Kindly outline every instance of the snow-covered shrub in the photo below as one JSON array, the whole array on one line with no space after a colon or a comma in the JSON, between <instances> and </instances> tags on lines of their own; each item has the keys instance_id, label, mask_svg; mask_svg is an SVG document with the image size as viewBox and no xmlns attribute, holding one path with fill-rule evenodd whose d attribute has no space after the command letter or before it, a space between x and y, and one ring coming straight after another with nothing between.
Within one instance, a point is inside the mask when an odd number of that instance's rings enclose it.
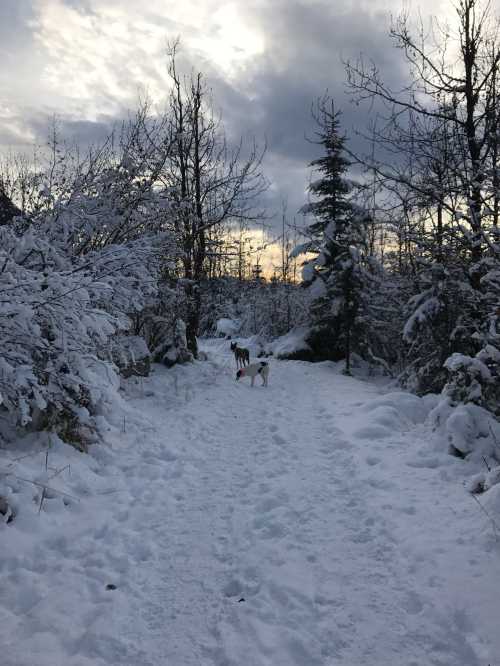
<instances>
[{"instance_id":1,"label":"snow-covered shrub","mask_svg":"<svg viewBox=\"0 0 500 666\"><path fill-rule=\"evenodd\" d=\"M477 336L480 328L480 305L477 292L473 290L461 268L453 268L434 263L422 270L420 278L423 289L409 300L407 307L407 320L403 330L403 339L406 345L406 367L401 377L402 383L410 389L420 394L431 392L440 393L448 377L445 361L453 354L475 355L480 347Z\"/></svg>"},{"instance_id":2,"label":"snow-covered shrub","mask_svg":"<svg viewBox=\"0 0 500 666\"><path fill-rule=\"evenodd\" d=\"M117 386L113 357L108 354L109 340L131 327L130 315L142 308L152 293L153 275L137 264L145 255L132 247L113 247L78 258L68 256L50 240L50 230L31 229L19 237L10 227L1 227L0 232L0 260L1 264L0 287L3 297L0 301L0 340L2 344L0 363L0 391L3 405L22 427L30 423L39 428L52 428L58 431L62 438L84 446L83 425L89 434L91 427L91 415L101 409L109 391L114 392ZM114 338L113 346L116 350L127 337Z\"/></svg>"},{"instance_id":3,"label":"snow-covered shrub","mask_svg":"<svg viewBox=\"0 0 500 666\"><path fill-rule=\"evenodd\" d=\"M445 362L445 366L449 373L449 380L444 389L444 393L449 396L454 403L473 403L485 407L500 416L500 351L492 345L487 345L473 357L456 353L450 356Z\"/></svg>"},{"instance_id":4,"label":"snow-covered shrub","mask_svg":"<svg viewBox=\"0 0 500 666\"><path fill-rule=\"evenodd\" d=\"M479 494L487 491L500 483L500 466L494 466L496 467L486 469L473 476L468 482L466 486L469 492L475 494Z\"/></svg>"},{"instance_id":5,"label":"snow-covered shrub","mask_svg":"<svg viewBox=\"0 0 500 666\"><path fill-rule=\"evenodd\" d=\"M177 319L174 324L172 337L167 343L164 349L161 360L167 367L171 367L176 364L188 363L194 360L192 353L188 349L186 333L186 323L181 319Z\"/></svg>"},{"instance_id":6,"label":"snow-covered shrub","mask_svg":"<svg viewBox=\"0 0 500 666\"><path fill-rule=\"evenodd\" d=\"M172 227L172 207L168 193L156 184L154 161L163 157L140 149L137 143L142 128L139 124L123 134L119 152L112 150L110 141L80 161L73 155L59 155L46 171L33 171L35 193L26 208L28 214L16 218L0 228L0 338L0 393L3 407L18 425L57 430L62 438L83 448L92 440L93 416L102 411L107 401L111 402L119 384L110 347L117 353L140 313L156 298L161 271L175 260L176 242Z\"/></svg>"},{"instance_id":7,"label":"snow-covered shrub","mask_svg":"<svg viewBox=\"0 0 500 666\"><path fill-rule=\"evenodd\" d=\"M483 462L483 458L500 461L500 424L489 411L473 403L456 405L449 397L443 395L443 398L431 412L429 417L436 430L443 435L448 445L449 452L457 456Z\"/></svg>"},{"instance_id":8,"label":"snow-covered shrub","mask_svg":"<svg viewBox=\"0 0 500 666\"><path fill-rule=\"evenodd\" d=\"M119 370L120 374L126 378L133 376L140 376L145 377L149 375L151 367L151 354L143 337L131 335L116 335L111 338L109 342L109 349L112 360Z\"/></svg>"},{"instance_id":9,"label":"snow-covered shrub","mask_svg":"<svg viewBox=\"0 0 500 666\"><path fill-rule=\"evenodd\" d=\"M94 279L84 270L78 271L53 244L31 230L19 237L8 227L1 227L0 232L0 261L3 270L0 275L0 339L2 346L0 361L0 391L3 405L15 418L19 425L24 426L33 421L35 414L38 427L54 427L71 440L78 440L78 424L88 425L89 415L103 399L106 391L115 385L114 371L111 365L97 358L96 350L105 344L109 336L124 327L125 322L114 314L95 307L89 289ZM94 369L93 376L99 375L98 383L89 383L88 378L91 366L101 367L100 371Z\"/></svg>"},{"instance_id":10,"label":"snow-covered shrub","mask_svg":"<svg viewBox=\"0 0 500 666\"><path fill-rule=\"evenodd\" d=\"M187 350L187 344L185 326L185 320L188 314L188 305L186 292L182 281L168 280L159 281L157 294L134 320L134 333L144 338L151 353L152 359L156 362L163 362L167 359L167 365L173 365L176 361L181 362L192 360L192 356Z\"/></svg>"}]
</instances>

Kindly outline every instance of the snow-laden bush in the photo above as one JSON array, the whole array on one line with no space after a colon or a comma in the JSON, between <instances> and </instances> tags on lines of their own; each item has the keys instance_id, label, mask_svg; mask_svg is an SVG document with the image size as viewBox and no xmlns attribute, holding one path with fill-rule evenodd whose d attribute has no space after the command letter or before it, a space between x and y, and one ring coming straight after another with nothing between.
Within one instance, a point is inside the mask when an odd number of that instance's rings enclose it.
<instances>
[{"instance_id":1,"label":"snow-laden bush","mask_svg":"<svg viewBox=\"0 0 500 666\"><path fill-rule=\"evenodd\" d=\"M175 258L175 239L172 229L172 206L166 192L155 183L152 155L133 150L138 130L137 126L122 147L121 154L116 155L104 149L75 164L68 156L58 158L46 175L35 174L38 189L27 214L0 228L0 345L0 390L3 407L18 425L54 429L64 439L84 448L92 438L93 416L101 411L119 386L112 352L132 329L136 318L156 298L161 271Z\"/></svg>"},{"instance_id":2,"label":"snow-laden bush","mask_svg":"<svg viewBox=\"0 0 500 666\"><path fill-rule=\"evenodd\" d=\"M90 287L97 288L92 275L74 266L46 239L30 230L18 238L8 226L0 229L0 259L2 270L0 277L0 339L2 347L0 362L0 389L3 405L15 418L19 425L25 426L36 418L36 427L54 427L70 440L77 438L77 423L88 425L89 415L103 399L107 390L114 388L116 381L112 366L98 358L97 351L113 333L126 327L126 319L97 307L92 298ZM109 286L102 282L103 289L110 290Z\"/></svg>"},{"instance_id":3,"label":"snow-laden bush","mask_svg":"<svg viewBox=\"0 0 500 666\"><path fill-rule=\"evenodd\" d=\"M0 392L3 405L22 427L30 423L39 428L55 428L64 439L83 444L82 426L90 430L90 416L100 410L108 392L116 391L117 381L112 357L108 352L110 337L131 328L130 314L143 308L153 293L154 273L146 271L144 262L145 244L135 250L133 243L130 247L107 248L97 256L87 256L71 260L39 233L30 230L19 237L7 226L0 230L0 292L0 340L3 346L0 361ZM149 254L155 250L149 245Z\"/></svg>"},{"instance_id":4,"label":"snow-laden bush","mask_svg":"<svg viewBox=\"0 0 500 666\"><path fill-rule=\"evenodd\" d=\"M189 312L188 297L182 280L172 281L161 280L158 284L158 290L155 298L150 301L148 305L134 320L134 332L144 338L151 353L152 360L165 363L169 366L179 362L187 362L193 360L193 355L187 350L186 328L185 321Z\"/></svg>"},{"instance_id":5,"label":"snow-laden bush","mask_svg":"<svg viewBox=\"0 0 500 666\"><path fill-rule=\"evenodd\" d=\"M486 343L481 350L473 356L465 354L454 353L445 360L444 367L448 373L448 380L443 389L440 402L431 414L431 420L439 431L445 436L450 452L455 455L484 463L488 466L495 467L500 460L500 422L494 417L500 415L500 353L496 346ZM477 487L482 486L485 490L488 483L485 476Z\"/></svg>"},{"instance_id":6,"label":"snow-laden bush","mask_svg":"<svg viewBox=\"0 0 500 666\"><path fill-rule=\"evenodd\" d=\"M121 376L127 378L131 376L140 376L145 377L149 375L151 367L151 354L144 339L140 336L128 335L115 335L109 342L109 349L112 360L119 370Z\"/></svg>"},{"instance_id":7,"label":"snow-laden bush","mask_svg":"<svg viewBox=\"0 0 500 666\"><path fill-rule=\"evenodd\" d=\"M166 342L162 351L161 360L168 368L178 364L188 363L194 360L193 354L188 349L186 332L187 331L185 322L181 319L177 319L174 325L172 335Z\"/></svg>"},{"instance_id":8,"label":"snow-laden bush","mask_svg":"<svg viewBox=\"0 0 500 666\"><path fill-rule=\"evenodd\" d=\"M444 389L444 393L455 403L474 403L500 415L500 351L492 345L487 345L473 357L456 353L449 357L445 362L445 366L449 373L450 378Z\"/></svg>"},{"instance_id":9,"label":"snow-laden bush","mask_svg":"<svg viewBox=\"0 0 500 666\"><path fill-rule=\"evenodd\" d=\"M444 436L449 448L449 452L460 457L482 462L484 458L493 460L500 461L500 424L489 411L473 403L455 405L450 397L443 396L442 400L431 412L429 418L436 430Z\"/></svg>"},{"instance_id":10,"label":"snow-laden bush","mask_svg":"<svg viewBox=\"0 0 500 666\"><path fill-rule=\"evenodd\" d=\"M475 494L479 494L489 490L500 483L500 466L496 466L492 468L489 467L475 475L469 480L466 486L469 492Z\"/></svg>"},{"instance_id":11,"label":"snow-laden bush","mask_svg":"<svg viewBox=\"0 0 500 666\"><path fill-rule=\"evenodd\" d=\"M432 393L440 393L447 380L446 359L455 353L474 355L480 347L477 337L479 331L480 311L477 292L473 290L462 270L444 266L440 264L433 264L422 270L421 279L422 290L408 301L406 309L407 319L403 329L403 337L406 347L406 367L401 377L401 381L407 388L420 394Z\"/></svg>"}]
</instances>

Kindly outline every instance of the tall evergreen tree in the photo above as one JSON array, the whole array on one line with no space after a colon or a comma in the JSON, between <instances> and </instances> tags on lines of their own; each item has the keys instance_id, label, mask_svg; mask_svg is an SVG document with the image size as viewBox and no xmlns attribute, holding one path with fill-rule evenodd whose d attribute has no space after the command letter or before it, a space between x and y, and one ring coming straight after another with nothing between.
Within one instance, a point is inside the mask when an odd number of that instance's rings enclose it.
<instances>
[{"instance_id":1,"label":"tall evergreen tree","mask_svg":"<svg viewBox=\"0 0 500 666\"><path fill-rule=\"evenodd\" d=\"M302 250L315 252L314 258L306 262L303 273L305 282L310 284L312 299L311 310L312 326L309 343L318 357L333 360L346 359L346 372L350 373L350 358L352 350L359 350L362 345L364 322L364 291L366 287L367 274L362 265L368 219L365 211L354 204L349 196L352 189L346 175L349 165L344 152L345 137L340 134L340 112L335 110L333 101L327 96L318 101L314 117L318 126L315 142L323 148L323 155L309 164L315 172L319 172L319 178L310 182L309 191L314 200L305 208L316 218L308 228L310 242L302 246Z\"/></svg>"}]
</instances>

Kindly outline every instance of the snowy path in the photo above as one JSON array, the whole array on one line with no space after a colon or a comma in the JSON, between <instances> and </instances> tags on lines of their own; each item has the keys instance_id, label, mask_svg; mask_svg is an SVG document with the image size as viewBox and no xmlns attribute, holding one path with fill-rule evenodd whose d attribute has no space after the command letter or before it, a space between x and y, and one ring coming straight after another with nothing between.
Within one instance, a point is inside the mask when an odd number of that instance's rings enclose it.
<instances>
[{"instance_id":1,"label":"snowy path","mask_svg":"<svg viewBox=\"0 0 500 666\"><path fill-rule=\"evenodd\" d=\"M209 362L168 372L160 368L139 388L126 415L118 410L106 437L110 446L95 447L89 457L57 450L50 455L71 458L73 473L57 486L83 499L66 507L59 496L46 500L42 515L20 515L9 528L15 536L0 560L0 666L388 666L497 666L500 656L498 630L500 556L484 516L463 489L464 464L436 451L423 421L425 402L413 397L384 398L376 386L341 376L331 364L273 363L268 389L234 382L230 357L212 342ZM7 526L2 526L1 542L8 539Z\"/></svg>"}]
</instances>

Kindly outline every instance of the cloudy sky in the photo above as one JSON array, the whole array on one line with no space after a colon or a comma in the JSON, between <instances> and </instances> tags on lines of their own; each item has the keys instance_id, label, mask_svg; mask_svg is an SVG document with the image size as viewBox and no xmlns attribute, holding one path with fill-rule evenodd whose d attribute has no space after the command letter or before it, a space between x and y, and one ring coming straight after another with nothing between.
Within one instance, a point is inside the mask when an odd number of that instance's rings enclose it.
<instances>
[{"instance_id":1,"label":"cloudy sky","mask_svg":"<svg viewBox=\"0 0 500 666\"><path fill-rule=\"evenodd\" d=\"M310 116L311 101L328 89L344 112L343 123L346 131L366 125L371 109L351 105L345 92L343 60L363 52L374 59L391 82L403 81L405 73L400 53L391 48L388 32L391 13L398 13L403 4L398 0L144 0L0 0L0 150L17 149L45 138L50 118L56 113L65 133L87 143L101 138L115 122L133 109L144 90L159 102L167 86L165 47L168 40L180 35L183 58L205 73L230 136L251 135L268 143L265 170L272 183L268 199L276 206L282 197L288 198L291 214L303 203L308 174L307 164L314 156L314 147L304 139L314 131ZM422 0L409 7L416 12L443 14L451 8L450 0Z\"/></svg>"}]
</instances>

